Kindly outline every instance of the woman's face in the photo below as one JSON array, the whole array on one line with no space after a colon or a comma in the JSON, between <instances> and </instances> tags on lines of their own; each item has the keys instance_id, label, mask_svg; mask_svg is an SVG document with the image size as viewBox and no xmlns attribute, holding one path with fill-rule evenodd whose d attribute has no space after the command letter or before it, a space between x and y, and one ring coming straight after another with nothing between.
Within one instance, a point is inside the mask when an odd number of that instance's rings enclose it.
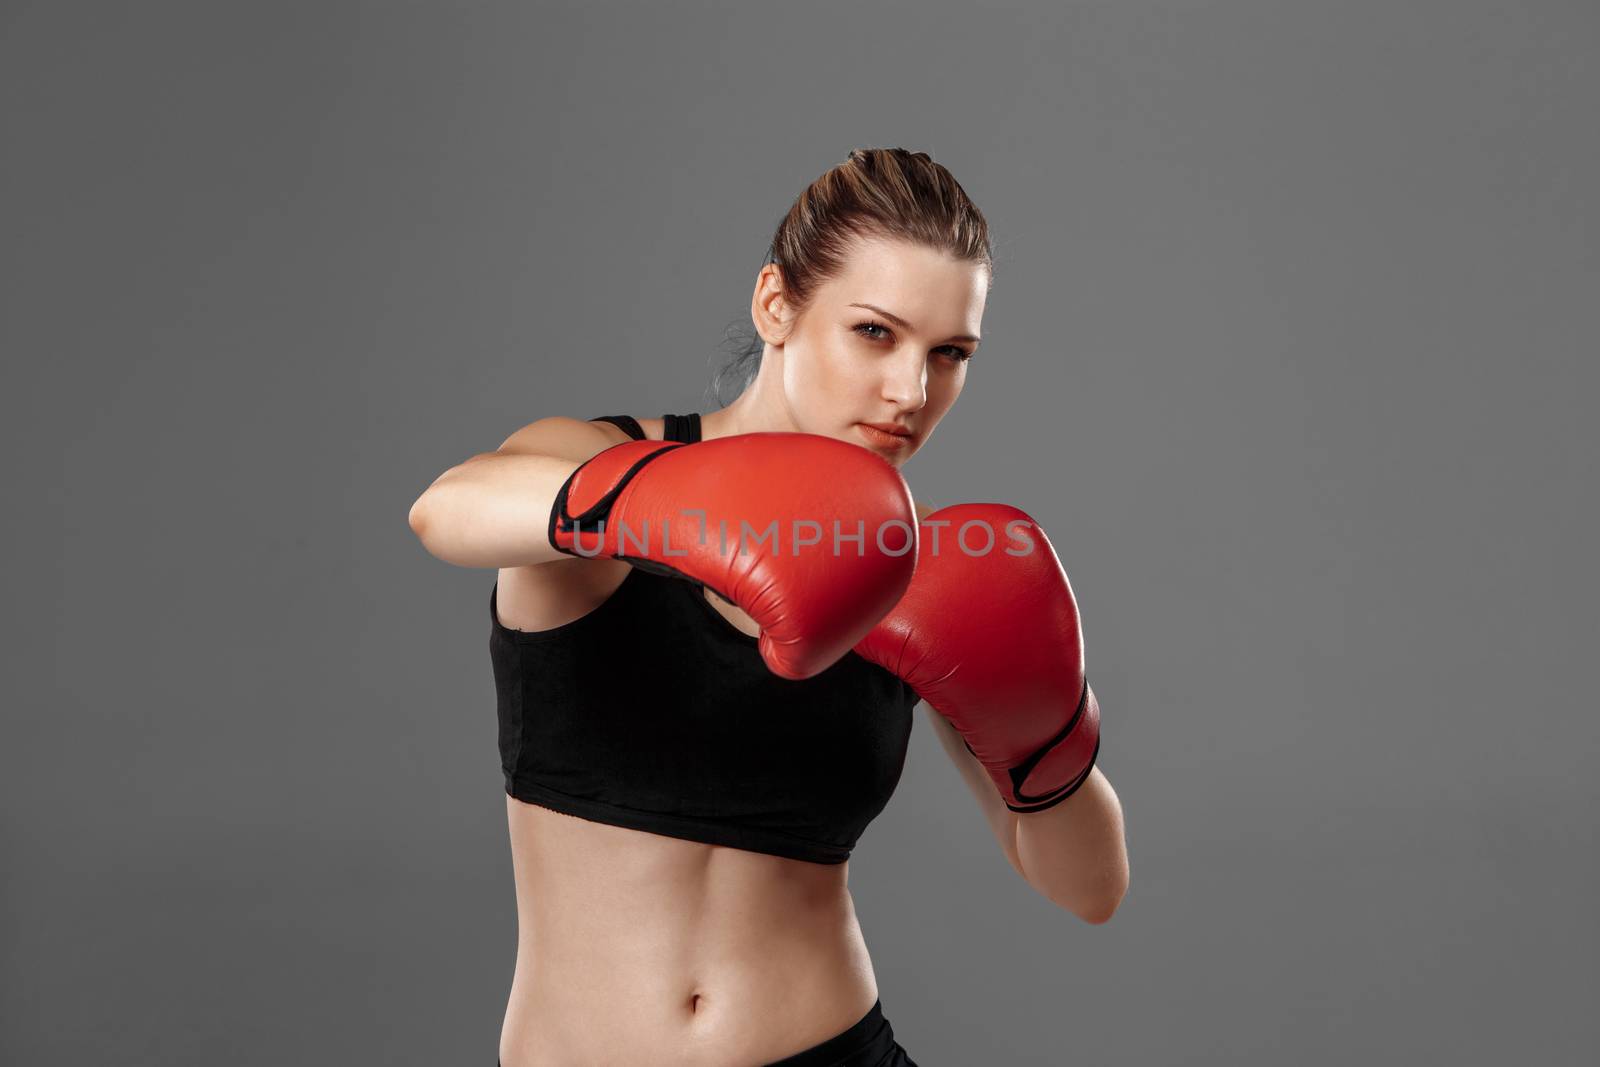
<instances>
[{"instance_id":1,"label":"woman's face","mask_svg":"<svg viewBox=\"0 0 1600 1067\"><path fill-rule=\"evenodd\" d=\"M920 448L961 393L970 356L977 348L989 277L984 264L958 260L924 246L884 238L858 239L840 272L817 289L809 306L791 324L781 341L784 394L796 429L866 446L898 467Z\"/></svg>"}]
</instances>

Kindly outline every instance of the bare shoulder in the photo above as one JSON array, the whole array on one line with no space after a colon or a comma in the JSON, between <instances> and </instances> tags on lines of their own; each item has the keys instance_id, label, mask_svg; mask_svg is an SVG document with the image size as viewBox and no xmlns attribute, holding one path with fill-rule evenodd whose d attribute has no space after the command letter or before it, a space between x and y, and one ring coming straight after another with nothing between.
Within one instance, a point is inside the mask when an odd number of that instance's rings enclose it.
<instances>
[{"instance_id":1,"label":"bare shoulder","mask_svg":"<svg viewBox=\"0 0 1600 1067\"><path fill-rule=\"evenodd\" d=\"M603 449L630 439L626 432L611 423L591 421L564 416L549 416L537 420L517 430L498 447L497 454L523 454L559 457L579 462L588 459Z\"/></svg>"}]
</instances>

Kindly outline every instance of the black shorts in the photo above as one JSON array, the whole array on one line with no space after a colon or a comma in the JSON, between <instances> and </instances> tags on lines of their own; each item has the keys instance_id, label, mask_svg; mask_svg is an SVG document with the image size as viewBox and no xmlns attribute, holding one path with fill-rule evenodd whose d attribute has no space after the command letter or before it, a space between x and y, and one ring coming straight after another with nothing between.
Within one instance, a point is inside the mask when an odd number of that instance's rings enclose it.
<instances>
[{"instance_id":1,"label":"black shorts","mask_svg":"<svg viewBox=\"0 0 1600 1067\"><path fill-rule=\"evenodd\" d=\"M767 1067L918 1067L895 1039L891 1025L883 1014L880 1001L875 1002L863 1018L844 1031L810 1048L775 1062Z\"/></svg>"},{"instance_id":2,"label":"black shorts","mask_svg":"<svg viewBox=\"0 0 1600 1067\"><path fill-rule=\"evenodd\" d=\"M863 1018L843 1032L813 1047L776 1062L768 1067L917 1067L904 1048L895 1040L892 1028L881 1009L881 1001L876 1001Z\"/></svg>"}]
</instances>

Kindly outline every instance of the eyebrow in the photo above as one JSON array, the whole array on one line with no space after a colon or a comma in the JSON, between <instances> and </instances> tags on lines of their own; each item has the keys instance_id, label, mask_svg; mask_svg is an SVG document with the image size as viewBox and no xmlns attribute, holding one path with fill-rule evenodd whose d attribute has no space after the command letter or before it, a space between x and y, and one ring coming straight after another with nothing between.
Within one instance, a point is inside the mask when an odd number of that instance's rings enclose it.
<instances>
[{"instance_id":1,"label":"eyebrow","mask_svg":"<svg viewBox=\"0 0 1600 1067\"><path fill-rule=\"evenodd\" d=\"M866 303L854 303L847 305L872 311L880 315L902 329L910 331L914 329L908 322L896 315L884 309ZM963 341L975 344L980 343L981 338L972 335L962 334L946 338L947 341Z\"/></svg>"}]
</instances>

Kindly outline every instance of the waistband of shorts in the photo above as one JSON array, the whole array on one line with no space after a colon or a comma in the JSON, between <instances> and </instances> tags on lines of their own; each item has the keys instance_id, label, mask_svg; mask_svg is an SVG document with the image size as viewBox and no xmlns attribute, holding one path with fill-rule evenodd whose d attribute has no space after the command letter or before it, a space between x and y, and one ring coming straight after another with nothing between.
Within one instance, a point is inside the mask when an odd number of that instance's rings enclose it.
<instances>
[{"instance_id":1,"label":"waistband of shorts","mask_svg":"<svg viewBox=\"0 0 1600 1067\"><path fill-rule=\"evenodd\" d=\"M846 1030L813 1047L768 1065L768 1067L832 1067L842 1058L869 1046L875 1041L883 1040L885 1033L890 1031L890 1025L882 1012L881 999L876 1001L862 1018Z\"/></svg>"}]
</instances>

